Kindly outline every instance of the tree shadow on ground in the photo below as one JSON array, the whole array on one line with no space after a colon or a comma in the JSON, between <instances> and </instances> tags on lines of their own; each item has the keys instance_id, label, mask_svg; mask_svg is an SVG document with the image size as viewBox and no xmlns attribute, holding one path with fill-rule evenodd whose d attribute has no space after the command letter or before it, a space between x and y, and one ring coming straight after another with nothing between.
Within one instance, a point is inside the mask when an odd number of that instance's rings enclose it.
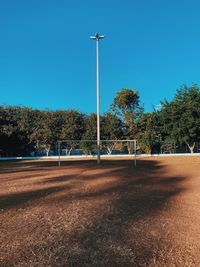
<instances>
[{"instance_id":1,"label":"tree shadow on ground","mask_svg":"<svg viewBox=\"0 0 200 267\"><path fill-rule=\"evenodd\" d=\"M31 206L33 205L33 201L41 199L43 199L48 196L52 194L54 194L60 192L60 191L70 189L70 186L63 186L65 187L59 186L52 186L54 187L40 189L27 191L23 192L11 193L12 194L2 195L0 197L0 209L3 211L8 210L6 209L17 208L19 205L21 209L22 208L26 208L28 204L29 205Z\"/></svg>"},{"instance_id":2,"label":"tree shadow on ground","mask_svg":"<svg viewBox=\"0 0 200 267\"><path fill-rule=\"evenodd\" d=\"M5 173L9 173L26 172L24 173L31 171L42 171L49 168L55 169L54 168L62 169L64 167L71 167L79 165L83 166L92 165L96 165L96 161L92 160L72 160L64 161L62 162L60 168L58 165L58 161L52 160L48 161L42 160L17 160L11 160L7 161L0 161L0 173L5 174Z\"/></svg>"},{"instance_id":3,"label":"tree shadow on ground","mask_svg":"<svg viewBox=\"0 0 200 267\"><path fill-rule=\"evenodd\" d=\"M67 256L65 251L59 251L58 255L61 260L59 264L63 265L63 259L67 257L66 265L71 266L149 266L155 262L156 254L167 245L166 250L170 247L170 244L162 244L161 240L162 230L159 222L155 228L156 218L160 212L167 212L167 205L171 199L184 191L182 184L185 178L180 176L168 176L165 172L164 168L156 162L150 161L141 161L136 171L129 163L125 163L126 169L118 170L118 176L120 180L118 184L108 185L107 188L101 189L95 192L90 192L74 195L72 200L85 201L92 201L97 198L112 197L112 202L108 201L103 213L95 219L82 231L76 230L70 238L77 247L78 243L78 253L72 249ZM63 197L62 201L67 201L68 197Z\"/></svg>"},{"instance_id":4,"label":"tree shadow on ground","mask_svg":"<svg viewBox=\"0 0 200 267\"><path fill-rule=\"evenodd\" d=\"M166 246L170 246L167 241L161 241L163 230L159 218L160 213L167 213L169 202L178 195L184 191L183 182L186 177L168 175L166 169L158 161L150 160L139 160L137 168L134 168L133 161L103 161L101 166L97 166L93 163L88 165L82 162L78 163L73 162L71 165L86 168L87 175L79 178L85 182L108 177L109 183L100 188L93 188L89 190L70 193L67 187L63 186L59 186L56 190L62 189L65 194L50 198L46 201L46 205L52 205L54 204L62 206L67 205L70 201L83 203L80 210L79 227L75 227L70 235L61 227L59 235L42 247L37 244L33 247L24 251L25 258L16 259L15 262L24 262L28 259L31 266L36 266L37 258L40 259L40 266L131 266L154 266L153 263L161 250ZM87 210L87 205L96 202L99 198L107 200L103 204L102 208L94 205L95 213L91 216ZM57 183L69 180L70 176L65 176L50 178L48 184L53 180ZM96 175L87 171L89 165L91 171L97 169ZM50 251L51 257L45 253L43 251ZM103 174L97 173L103 169ZM34 196L41 197L39 193ZM76 179L75 175L72 180ZM70 167L70 163L66 166Z\"/></svg>"}]
</instances>

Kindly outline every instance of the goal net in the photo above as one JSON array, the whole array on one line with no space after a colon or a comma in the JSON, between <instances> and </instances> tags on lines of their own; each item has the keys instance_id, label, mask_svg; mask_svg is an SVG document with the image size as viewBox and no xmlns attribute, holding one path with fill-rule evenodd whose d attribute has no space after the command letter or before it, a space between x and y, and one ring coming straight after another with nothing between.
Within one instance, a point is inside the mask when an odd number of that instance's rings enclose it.
<instances>
[{"instance_id":1,"label":"goal net","mask_svg":"<svg viewBox=\"0 0 200 267\"><path fill-rule=\"evenodd\" d=\"M58 152L58 163L59 167L61 165L61 161L67 158L86 158L88 159L97 157L98 153L98 149L99 149L101 159L102 158L106 158L127 157L132 158L134 159L134 163L136 166L136 154L137 144L136 140L101 140L100 143L100 147L98 148L97 141L98 140L60 140L57 142Z\"/></svg>"}]
</instances>

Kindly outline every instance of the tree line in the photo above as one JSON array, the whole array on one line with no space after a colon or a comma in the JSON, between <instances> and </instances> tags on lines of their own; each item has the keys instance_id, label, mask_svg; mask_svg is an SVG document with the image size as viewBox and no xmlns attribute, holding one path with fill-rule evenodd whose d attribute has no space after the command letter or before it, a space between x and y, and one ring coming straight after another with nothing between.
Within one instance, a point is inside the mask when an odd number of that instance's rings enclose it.
<instances>
[{"instance_id":1,"label":"tree line","mask_svg":"<svg viewBox=\"0 0 200 267\"><path fill-rule=\"evenodd\" d=\"M109 111L100 116L101 132L101 140L138 139L137 149L144 153L160 152L163 146L167 147L169 151L176 145L186 145L192 154L196 143L200 138L200 91L197 85L191 86L183 86L177 90L174 98L170 101L165 100L161 101L159 110L155 109L151 112L145 112L143 107L140 102L139 92L135 90L124 88L117 93L111 106ZM28 156L33 152L39 150L44 150L47 156L49 151L57 149L57 141L65 139L72 140L87 140L96 139L96 113L85 114L77 110L58 110L54 111L33 109L28 107L10 106L0 106L0 156Z\"/></svg>"}]
</instances>

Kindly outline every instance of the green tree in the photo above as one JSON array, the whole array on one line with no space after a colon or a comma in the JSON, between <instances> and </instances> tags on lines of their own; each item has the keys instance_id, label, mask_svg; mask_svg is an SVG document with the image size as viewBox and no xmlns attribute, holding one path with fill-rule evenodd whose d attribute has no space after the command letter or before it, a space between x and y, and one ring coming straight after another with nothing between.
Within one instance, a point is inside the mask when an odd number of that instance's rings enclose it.
<instances>
[{"instance_id":1,"label":"green tree","mask_svg":"<svg viewBox=\"0 0 200 267\"><path fill-rule=\"evenodd\" d=\"M36 110L29 114L29 124L29 136L30 142L34 145L36 149L44 149L47 157L49 154L49 152L53 143L53 136L51 127L52 121L52 112L48 111L42 111Z\"/></svg>"},{"instance_id":2,"label":"green tree","mask_svg":"<svg viewBox=\"0 0 200 267\"><path fill-rule=\"evenodd\" d=\"M119 91L114 99L114 103L111 106L112 111L122 119L125 125L126 129L125 134L127 138L134 139L137 129L137 123L144 109L140 106L139 95L138 91L130 89L125 88L120 91Z\"/></svg>"},{"instance_id":3,"label":"green tree","mask_svg":"<svg viewBox=\"0 0 200 267\"><path fill-rule=\"evenodd\" d=\"M96 140L97 138L97 117L95 113L91 113L90 115L85 115L84 120L84 133L82 138L84 139L91 140ZM101 116L100 119L101 121Z\"/></svg>"},{"instance_id":4,"label":"green tree","mask_svg":"<svg viewBox=\"0 0 200 267\"><path fill-rule=\"evenodd\" d=\"M66 111L60 110L58 110L53 113L53 118L51 126L53 135L54 144L56 145L57 141L60 140L81 140L84 132L84 115L80 112L76 110L64 110ZM68 141L63 143L66 153L66 155L71 153L72 149L76 146L77 142Z\"/></svg>"},{"instance_id":5,"label":"green tree","mask_svg":"<svg viewBox=\"0 0 200 267\"><path fill-rule=\"evenodd\" d=\"M101 134L102 138L100 139L109 140L118 140L123 138L123 133L124 135L123 129L124 131L124 125L121 119L114 114L110 113L112 112L106 112L101 118L101 126L102 132Z\"/></svg>"},{"instance_id":6,"label":"green tree","mask_svg":"<svg viewBox=\"0 0 200 267\"><path fill-rule=\"evenodd\" d=\"M80 146L80 147L83 151L85 155L90 155L94 146L94 143L90 141L81 141Z\"/></svg>"},{"instance_id":7,"label":"green tree","mask_svg":"<svg viewBox=\"0 0 200 267\"><path fill-rule=\"evenodd\" d=\"M104 114L101 119L101 140L114 140L109 142L108 141L104 142L102 142L103 148L108 152L106 153L111 154L117 143L117 140L123 139L124 135L124 125L121 119L114 114L110 113L112 112L108 112Z\"/></svg>"},{"instance_id":8,"label":"green tree","mask_svg":"<svg viewBox=\"0 0 200 267\"><path fill-rule=\"evenodd\" d=\"M2 153L9 156L16 156L22 154L27 154L29 150L29 145L27 141L27 134L26 136L27 128L27 115L26 117L27 108L18 107L18 106L13 107L7 106L1 106L0 109L0 147L1 153Z\"/></svg>"},{"instance_id":9,"label":"green tree","mask_svg":"<svg viewBox=\"0 0 200 267\"><path fill-rule=\"evenodd\" d=\"M150 113L144 113L141 117L138 125L138 130L137 134L138 144L143 152L148 153L153 153L154 151L159 152L160 150L162 137L159 131L159 126L157 120L157 114L154 112Z\"/></svg>"},{"instance_id":10,"label":"green tree","mask_svg":"<svg viewBox=\"0 0 200 267\"><path fill-rule=\"evenodd\" d=\"M175 143L182 144L186 143L192 154L194 152L195 142L200 140L200 93L199 89L195 84L190 87L184 86L177 90L176 94L174 98L171 102L166 101L162 102L162 107L160 113L160 119L162 123L161 131L165 133L168 140Z\"/></svg>"}]
</instances>

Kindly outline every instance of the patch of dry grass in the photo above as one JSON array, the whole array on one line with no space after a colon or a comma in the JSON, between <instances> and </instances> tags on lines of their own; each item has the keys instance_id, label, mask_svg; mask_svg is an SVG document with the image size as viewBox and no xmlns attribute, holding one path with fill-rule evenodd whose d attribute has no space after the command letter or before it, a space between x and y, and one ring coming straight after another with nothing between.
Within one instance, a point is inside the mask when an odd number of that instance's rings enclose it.
<instances>
[{"instance_id":1,"label":"patch of dry grass","mask_svg":"<svg viewBox=\"0 0 200 267\"><path fill-rule=\"evenodd\" d=\"M105 161L98 167L94 161L65 162L63 167L56 167L54 162L20 162L0 163L0 266L7 266L129 266L200 266L200 232L199 228L200 212L200 158L176 158L140 159L135 169L132 161Z\"/></svg>"}]
</instances>

